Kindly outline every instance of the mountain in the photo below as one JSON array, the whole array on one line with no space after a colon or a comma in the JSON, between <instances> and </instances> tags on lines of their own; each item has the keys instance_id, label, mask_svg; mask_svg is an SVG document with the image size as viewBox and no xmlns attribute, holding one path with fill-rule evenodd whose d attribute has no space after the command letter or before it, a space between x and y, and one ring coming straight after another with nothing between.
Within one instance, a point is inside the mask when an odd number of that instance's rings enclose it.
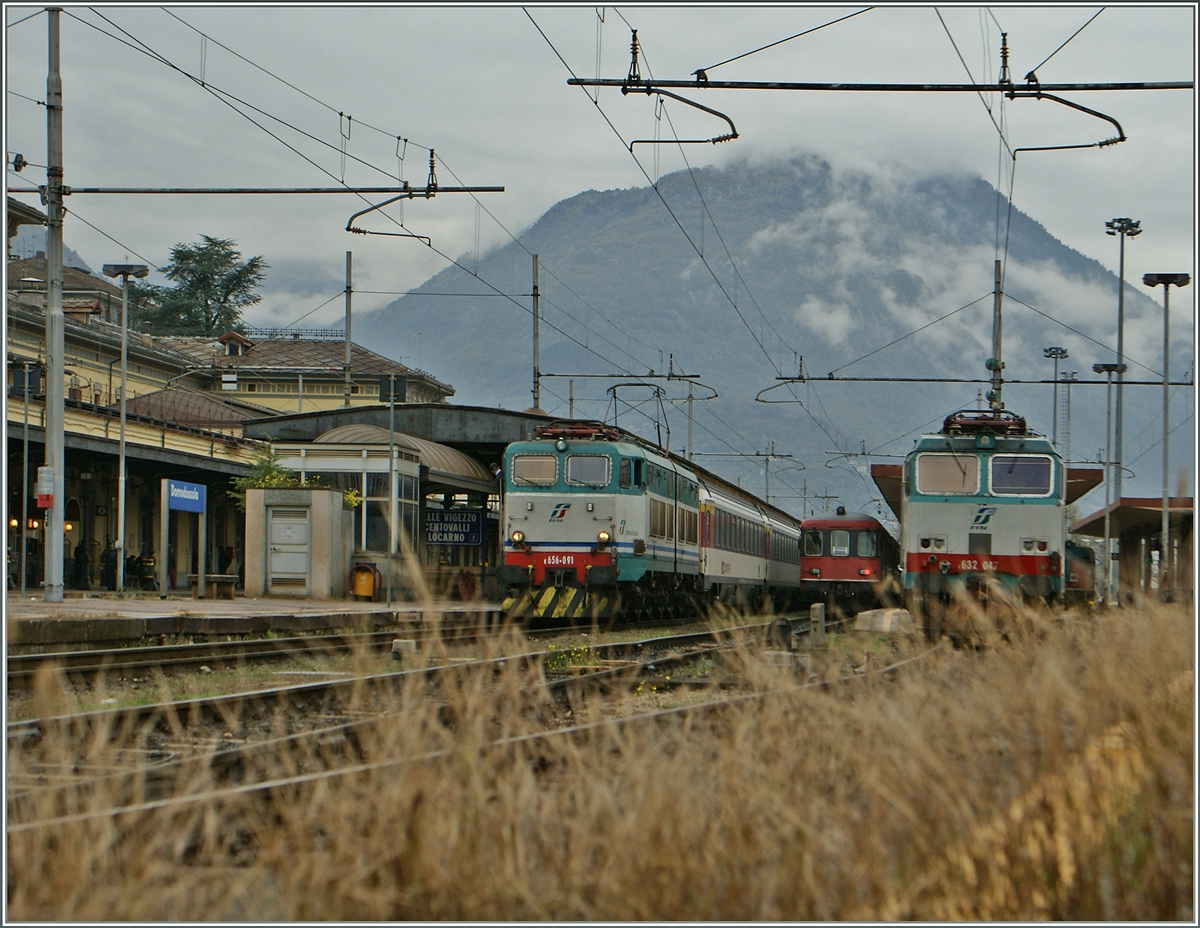
<instances>
[{"instance_id":1,"label":"mountain","mask_svg":"<svg viewBox=\"0 0 1200 928\"><path fill-rule=\"evenodd\" d=\"M47 248L47 230L43 227L28 225L18 226L18 231L12 242L12 254L21 259L35 257L38 252L45 252ZM74 267L92 273L91 269L79 254L64 244L63 253L63 261L65 266Z\"/></svg>"},{"instance_id":2,"label":"mountain","mask_svg":"<svg viewBox=\"0 0 1200 928\"><path fill-rule=\"evenodd\" d=\"M1004 218L1011 215L1004 269L1003 353L1006 379L1051 380L1054 365L1042 355L1048 345L1068 348L1062 369L1094 382L1091 363L1114 360L1117 282L1102 265L1064 245L979 177L901 169L843 170L813 155L770 164L704 168L666 175L653 187L584 192L557 203L517 240L492 252L446 269L406 296L355 321L355 336L382 353L413 358L420 342L423 363L457 388L456 402L521 409L531 406L531 254L540 256L540 367L544 374L573 374L577 416L613 419L607 387L674 366L716 390L719 398L694 404L696 453L759 453L757 458L697 457L698 462L762 495L765 489L764 456L775 442L770 476L772 501L799 514L801 496L830 493L852 509L879 510L866 458L846 454L863 450L902 456L922 430L936 429L947 412L974 405L986 385L830 382L827 376L987 378L983 363L991 355L994 261L1005 253ZM1160 493L1161 387L1129 386L1125 388L1125 461L1138 475L1126 478L1125 496ZM647 387L619 386L618 423L651 438L665 415L673 451L687 445L686 383L655 380L667 393L660 405ZM1126 339L1129 380L1161 380L1161 308L1126 282ZM1104 445L1105 387L1080 384L1071 390L1071 460L1096 460ZM1052 430L1054 386L1011 384L1004 389L1005 406L1028 417L1031 427L1048 435ZM1174 388L1171 421L1186 423L1172 435L1172 459L1191 467L1190 388ZM569 383L555 376L542 381L542 407L554 415L567 415ZM1190 346L1177 336L1172 379L1191 372ZM802 363L808 382L787 384L775 378L797 375ZM1060 413L1060 443L1066 451L1066 409ZM614 380L586 378L582 374L621 374Z\"/></svg>"}]
</instances>

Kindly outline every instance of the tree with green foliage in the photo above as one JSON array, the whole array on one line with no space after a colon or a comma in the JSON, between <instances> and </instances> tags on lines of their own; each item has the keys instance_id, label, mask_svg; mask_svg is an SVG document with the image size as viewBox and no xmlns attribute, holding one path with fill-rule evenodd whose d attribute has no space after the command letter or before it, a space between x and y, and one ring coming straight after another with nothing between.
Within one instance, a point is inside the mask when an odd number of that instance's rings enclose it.
<instances>
[{"instance_id":1,"label":"tree with green foliage","mask_svg":"<svg viewBox=\"0 0 1200 928\"><path fill-rule=\"evenodd\" d=\"M151 334L216 336L241 328L241 313L247 307L258 303L262 298L256 291L268 267L261 255L244 260L233 239L221 239L203 235L200 243L176 245L171 249L171 262L160 270L174 285L165 286L130 283L131 318L136 328L148 324Z\"/></svg>"},{"instance_id":2,"label":"tree with green foliage","mask_svg":"<svg viewBox=\"0 0 1200 928\"><path fill-rule=\"evenodd\" d=\"M306 482L301 480L299 474L279 463L279 454L274 451L269 442L264 442L253 454L248 475L231 480L233 489L226 492L238 510L244 512L246 504L246 490L253 488L302 488L320 485L315 478Z\"/></svg>"}]
</instances>

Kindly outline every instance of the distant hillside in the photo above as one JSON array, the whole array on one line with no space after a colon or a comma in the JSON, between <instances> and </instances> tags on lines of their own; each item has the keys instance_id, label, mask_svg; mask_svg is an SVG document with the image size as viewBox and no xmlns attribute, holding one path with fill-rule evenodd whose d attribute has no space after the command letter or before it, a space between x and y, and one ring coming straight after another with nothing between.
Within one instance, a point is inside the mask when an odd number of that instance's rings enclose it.
<instances>
[{"instance_id":1,"label":"distant hillside","mask_svg":"<svg viewBox=\"0 0 1200 928\"><path fill-rule=\"evenodd\" d=\"M43 227L28 225L18 226L18 231L12 242L12 253L19 259L35 257L38 252L45 252L47 247L47 230ZM74 267L92 273L91 269L78 253L64 244L64 265Z\"/></svg>"},{"instance_id":2,"label":"distant hillside","mask_svg":"<svg viewBox=\"0 0 1200 928\"><path fill-rule=\"evenodd\" d=\"M719 399L696 403L696 452L768 451L795 456L771 464L772 501L799 513L801 491L836 493L849 507L877 510L865 460L837 454L862 449L902 456L914 437L957 407L974 406L979 386L964 384L829 383L825 376L983 378L991 351L993 262L996 256L996 216L1008 210L992 186L976 176L842 171L814 156L781 163L679 172L662 178L657 186L672 213L652 188L584 192L556 204L514 242L479 259L478 280L455 267L439 273L411 294L355 321L355 338L388 355L414 357L419 334L423 366L457 387L455 401L522 409L531 405L531 299L498 297L483 281L507 295L531 293L531 253L542 263L541 369L545 373L641 375L666 372L669 360L717 390ZM1044 346L1067 346L1071 356L1063 367L1090 381L1092 362L1112 360L1116 320L1116 278L1101 265L1062 244L1035 220L1013 209L1005 277L1004 354L1009 379L1051 379L1054 366L1042 356ZM1126 481L1126 493L1157 494L1161 458L1149 446L1161 437L1161 389L1126 388L1126 462L1139 476ZM1126 354L1155 371L1161 370L1161 309L1126 283ZM1105 388L1080 385L1072 391L1072 459L1095 459L1104 442ZM1043 433L1052 431L1052 386L1013 386L1005 388L1005 402ZM620 387L620 424L653 436L655 411L647 388ZM710 456L699 461L761 494L764 488L763 461ZM666 414L675 451L686 445L686 384L660 382L667 390ZM616 381L575 378L576 414L600 418L609 404L604 389ZM543 380L542 407L566 416L569 385L563 377ZM1181 463L1190 462L1191 423L1171 437ZM786 386L775 378L797 373L800 356L811 382ZM1172 422L1182 419L1191 391L1179 388ZM1177 375L1191 368L1185 344L1171 366ZM852 363L956 309L952 317ZM1158 376L1131 365L1130 380Z\"/></svg>"}]
</instances>

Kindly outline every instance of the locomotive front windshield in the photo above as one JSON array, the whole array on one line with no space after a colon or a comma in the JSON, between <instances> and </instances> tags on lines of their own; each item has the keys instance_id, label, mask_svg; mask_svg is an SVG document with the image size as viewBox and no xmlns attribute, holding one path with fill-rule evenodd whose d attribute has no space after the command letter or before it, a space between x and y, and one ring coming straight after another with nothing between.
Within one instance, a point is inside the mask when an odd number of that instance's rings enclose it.
<instances>
[{"instance_id":1,"label":"locomotive front windshield","mask_svg":"<svg viewBox=\"0 0 1200 928\"><path fill-rule=\"evenodd\" d=\"M512 483L517 486L528 485L554 485L557 475L557 458L553 455L515 455L512 460L511 477Z\"/></svg>"},{"instance_id":2,"label":"locomotive front windshield","mask_svg":"<svg viewBox=\"0 0 1200 928\"><path fill-rule=\"evenodd\" d=\"M610 479L610 458L605 455L585 454L569 455L566 460L566 482L571 485L576 485L600 487L607 486Z\"/></svg>"},{"instance_id":3,"label":"locomotive front windshield","mask_svg":"<svg viewBox=\"0 0 1200 928\"><path fill-rule=\"evenodd\" d=\"M991 461L990 485L992 493L999 495L1044 496L1050 495L1052 484L1052 472L1051 459L1043 456L1027 455L995 455Z\"/></svg>"},{"instance_id":4,"label":"locomotive front windshield","mask_svg":"<svg viewBox=\"0 0 1200 928\"><path fill-rule=\"evenodd\" d=\"M845 530L835 530L830 533L830 547L831 555L836 556L848 556L850 552L850 532Z\"/></svg>"},{"instance_id":5,"label":"locomotive front windshield","mask_svg":"<svg viewBox=\"0 0 1200 928\"><path fill-rule=\"evenodd\" d=\"M961 494L973 495L979 492L979 460L976 456L968 454L938 453L925 453L918 456L916 471L917 492L928 495Z\"/></svg>"},{"instance_id":6,"label":"locomotive front windshield","mask_svg":"<svg viewBox=\"0 0 1200 928\"><path fill-rule=\"evenodd\" d=\"M813 530L804 530L804 556L809 557L818 557L823 555L822 533L819 529Z\"/></svg>"},{"instance_id":7,"label":"locomotive front windshield","mask_svg":"<svg viewBox=\"0 0 1200 928\"><path fill-rule=\"evenodd\" d=\"M857 557L875 557L877 553L876 533L861 530L857 535Z\"/></svg>"}]
</instances>

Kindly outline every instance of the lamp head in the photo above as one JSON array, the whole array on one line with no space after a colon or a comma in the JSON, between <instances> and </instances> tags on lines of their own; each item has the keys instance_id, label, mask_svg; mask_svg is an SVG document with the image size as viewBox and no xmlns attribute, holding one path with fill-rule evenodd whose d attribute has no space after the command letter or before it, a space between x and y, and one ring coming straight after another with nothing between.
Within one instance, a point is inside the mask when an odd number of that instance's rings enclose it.
<instances>
[{"instance_id":1,"label":"lamp head","mask_svg":"<svg viewBox=\"0 0 1200 928\"><path fill-rule=\"evenodd\" d=\"M1183 287L1190 284L1190 275L1186 273L1148 273L1143 276L1143 284L1149 287L1155 287L1159 285Z\"/></svg>"},{"instance_id":2,"label":"lamp head","mask_svg":"<svg viewBox=\"0 0 1200 928\"><path fill-rule=\"evenodd\" d=\"M136 264L105 264L103 267L103 273L107 276L115 278L132 276L139 279L144 278L148 275L149 268L145 265Z\"/></svg>"}]
</instances>

